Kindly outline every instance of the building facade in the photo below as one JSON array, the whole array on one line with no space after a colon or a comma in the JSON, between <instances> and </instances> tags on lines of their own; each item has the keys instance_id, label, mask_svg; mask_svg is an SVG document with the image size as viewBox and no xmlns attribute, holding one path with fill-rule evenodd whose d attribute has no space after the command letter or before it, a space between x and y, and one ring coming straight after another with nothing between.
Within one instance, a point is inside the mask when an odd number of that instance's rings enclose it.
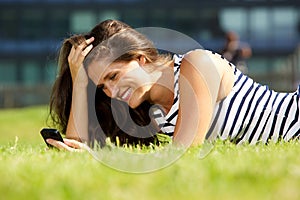
<instances>
[{"instance_id":1,"label":"building facade","mask_svg":"<svg viewBox=\"0 0 300 200\"><path fill-rule=\"evenodd\" d=\"M239 34L241 40L249 43L252 48L253 55L248 61L248 71L249 75L261 82L268 84L275 89L286 90L292 90L294 86L292 82L278 82L277 76L270 76L287 71L291 71L292 77L287 75L286 79L296 81L300 78L298 74L300 66L290 69L287 63L300 58L296 52L300 41L300 1L286 0L218 0L212 1L206 0L166 1L150 0L76 0L72 1L64 0L0 0L0 7L0 107L10 107L37 104L43 104L48 102L51 86L56 76L57 64L57 53L63 39L74 33L86 32L99 22L109 18L121 20L136 28L143 27L162 27L182 32L195 40L205 48L218 52L224 46L224 34L228 31L234 31ZM288 58L294 56L292 60Z\"/></svg>"}]
</instances>

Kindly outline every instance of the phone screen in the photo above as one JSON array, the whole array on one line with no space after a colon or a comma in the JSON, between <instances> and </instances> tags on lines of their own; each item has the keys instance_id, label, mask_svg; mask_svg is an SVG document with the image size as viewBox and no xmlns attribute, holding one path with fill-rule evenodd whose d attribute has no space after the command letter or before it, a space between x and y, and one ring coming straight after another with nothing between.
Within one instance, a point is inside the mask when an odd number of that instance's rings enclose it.
<instances>
[{"instance_id":1,"label":"phone screen","mask_svg":"<svg viewBox=\"0 0 300 200\"><path fill-rule=\"evenodd\" d=\"M48 147L53 148L53 146L45 141L49 138L59 141L64 142L62 137L58 130L57 129L49 128L43 128L40 132L44 140Z\"/></svg>"}]
</instances>

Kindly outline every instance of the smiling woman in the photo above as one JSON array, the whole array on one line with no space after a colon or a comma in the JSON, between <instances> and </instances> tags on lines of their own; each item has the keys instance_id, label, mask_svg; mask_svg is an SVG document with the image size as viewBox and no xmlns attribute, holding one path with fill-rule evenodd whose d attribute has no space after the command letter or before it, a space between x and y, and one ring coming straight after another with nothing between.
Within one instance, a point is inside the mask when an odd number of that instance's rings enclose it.
<instances>
[{"instance_id":1,"label":"smiling woman","mask_svg":"<svg viewBox=\"0 0 300 200\"><path fill-rule=\"evenodd\" d=\"M98 46L97 50L90 52L89 57L98 55L98 61L101 55L109 59L110 50L99 45L101 44L113 35L129 28L129 26L117 20L106 20L95 26L91 32L80 35L75 35L65 40L61 48L59 58L59 73L53 87L51 96L50 109L51 116L55 126L59 128L62 133L65 133L67 138L75 139L84 142L92 142L95 140L103 145L107 136L115 143L117 139L121 144L128 143L135 144L142 143L147 145L156 141L156 134L159 130L156 124L153 123L149 116L150 103L144 102L135 109L128 108L125 102L116 100L112 101L104 92L110 93L107 87L111 85L99 83L99 76L104 72L99 70L104 69L105 61L108 65L110 60L104 59L100 62L94 62L97 60L89 59L85 59L85 65L92 65L83 69L82 63L86 55L92 48ZM105 76L105 80L109 79L112 81L121 75L111 71ZM132 93L132 89L125 92L123 87L117 94L126 99ZM140 125L146 129L144 134L139 135L137 129ZM113 65L120 68L125 62L119 62ZM67 147L60 143L55 145L61 148ZM76 116L78 121L74 123L74 116ZM90 77L88 79L85 69ZM74 105L77 101L79 106ZM92 115L96 112L96 116Z\"/></svg>"},{"instance_id":2,"label":"smiling woman","mask_svg":"<svg viewBox=\"0 0 300 200\"><path fill-rule=\"evenodd\" d=\"M83 64L87 69L88 75L96 85L102 89L106 95L112 98L127 102L131 108L136 108L143 102L147 100L151 103L155 101L159 98L155 96L159 90L150 90L165 72L172 71L173 61L169 55L160 55L149 40L133 29L128 29L114 35L95 47L93 49L85 59ZM173 94L172 76L169 76L171 82L168 82L168 87ZM155 91L155 93L149 93L149 91Z\"/></svg>"},{"instance_id":3,"label":"smiling woman","mask_svg":"<svg viewBox=\"0 0 300 200\"><path fill-rule=\"evenodd\" d=\"M181 55L160 54L151 41L139 32L120 22L108 20L95 27L98 32L92 32L85 35L74 36L66 40L62 48L60 69L60 73L53 89L51 104L51 112L54 119L66 133L67 138L75 139L73 143L69 139L67 144L53 140L48 142L57 147L67 149L80 147L77 140L91 144L96 140L104 146L106 137L111 137L113 142L120 138L121 143L146 144L155 142L156 133L160 132L171 136L174 144L186 146L202 144L205 139L212 141L219 138L237 143L249 142L254 144L260 142L266 143L270 140L277 141L282 139L288 141L299 137L300 131L300 121L299 117L300 103L299 97L300 89L294 93L279 93L271 90L266 86L262 86L243 74L231 63L218 54L202 49L196 49ZM68 87L64 86L66 80L70 80ZM93 114L96 110L96 121Z\"/></svg>"}]
</instances>

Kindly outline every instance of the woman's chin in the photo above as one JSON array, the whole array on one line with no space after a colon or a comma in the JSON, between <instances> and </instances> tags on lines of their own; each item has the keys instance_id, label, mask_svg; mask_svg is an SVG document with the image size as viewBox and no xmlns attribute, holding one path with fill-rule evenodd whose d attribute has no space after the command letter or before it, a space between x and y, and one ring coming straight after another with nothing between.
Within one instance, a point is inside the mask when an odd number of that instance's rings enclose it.
<instances>
[{"instance_id":1,"label":"woman's chin","mask_svg":"<svg viewBox=\"0 0 300 200\"><path fill-rule=\"evenodd\" d=\"M135 91L129 98L127 102L127 104L128 104L130 108L134 109L141 105L145 98L143 97L145 96L140 94L142 93L138 93Z\"/></svg>"},{"instance_id":2,"label":"woman's chin","mask_svg":"<svg viewBox=\"0 0 300 200\"><path fill-rule=\"evenodd\" d=\"M130 98L127 103L130 108L134 109L138 107L141 103L132 98Z\"/></svg>"},{"instance_id":3,"label":"woman's chin","mask_svg":"<svg viewBox=\"0 0 300 200\"><path fill-rule=\"evenodd\" d=\"M129 101L128 104L129 107L133 109L137 108L139 106L135 104L134 104Z\"/></svg>"}]
</instances>

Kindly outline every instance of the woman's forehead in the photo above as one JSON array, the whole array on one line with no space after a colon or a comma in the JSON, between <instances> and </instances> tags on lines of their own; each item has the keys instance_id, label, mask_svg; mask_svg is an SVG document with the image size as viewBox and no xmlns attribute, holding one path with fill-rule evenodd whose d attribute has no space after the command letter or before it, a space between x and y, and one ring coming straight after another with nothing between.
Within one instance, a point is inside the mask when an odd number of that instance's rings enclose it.
<instances>
[{"instance_id":1,"label":"woman's forehead","mask_svg":"<svg viewBox=\"0 0 300 200\"><path fill-rule=\"evenodd\" d=\"M101 79L105 73L109 70L110 66L109 64L105 65L107 64L102 63L99 61L92 61L88 67L87 66L87 71L88 75L96 85L100 80L101 82Z\"/></svg>"},{"instance_id":2,"label":"woman's forehead","mask_svg":"<svg viewBox=\"0 0 300 200\"><path fill-rule=\"evenodd\" d=\"M103 81L104 77L110 72L121 68L122 65L121 62L119 62L105 63L105 64L98 61L93 61L87 68L88 75L92 80L93 82L98 84L99 82Z\"/></svg>"}]
</instances>

